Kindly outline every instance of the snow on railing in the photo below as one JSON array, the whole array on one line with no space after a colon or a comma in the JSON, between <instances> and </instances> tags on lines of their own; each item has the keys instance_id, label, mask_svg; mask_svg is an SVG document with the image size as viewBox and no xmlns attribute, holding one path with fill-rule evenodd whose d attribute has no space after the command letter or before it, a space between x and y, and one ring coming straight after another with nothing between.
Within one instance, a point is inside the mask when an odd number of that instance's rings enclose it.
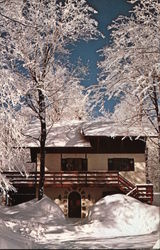
<instances>
[{"instance_id":1,"label":"snow on railing","mask_svg":"<svg viewBox=\"0 0 160 250\"><path fill-rule=\"evenodd\" d=\"M127 193L126 195L129 196L133 194L137 189L137 187L134 188Z\"/></svg>"}]
</instances>

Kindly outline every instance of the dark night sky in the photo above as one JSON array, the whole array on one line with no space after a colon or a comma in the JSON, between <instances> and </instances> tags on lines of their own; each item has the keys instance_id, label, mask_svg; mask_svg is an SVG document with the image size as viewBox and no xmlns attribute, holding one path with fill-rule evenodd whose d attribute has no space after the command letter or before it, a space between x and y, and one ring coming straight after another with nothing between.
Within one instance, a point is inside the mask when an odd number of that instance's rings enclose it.
<instances>
[{"instance_id":1,"label":"dark night sky","mask_svg":"<svg viewBox=\"0 0 160 250\"><path fill-rule=\"evenodd\" d=\"M98 21L99 25L98 27L105 37L104 39L102 38L97 39L99 40L93 40L88 42L79 41L73 48L73 49L71 57L71 62L74 64L80 56L80 59L81 57L83 63L86 64L88 63L89 69L89 74L86 78L82 83L86 86L88 86L97 82L97 73L98 75L97 66L97 61L100 60L100 54L95 51L100 50L103 46L108 44L110 40L109 31L107 30L107 26L111 24L112 20L116 19L119 15L129 15L129 10L131 10L132 6L133 5L129 4L126 0L87 0L89 4L90 5L96 10L99 12L93 16ZM114 102L112 99L111 101L106 103L106 108L112 111L113 110Z\"/></svg>"}]
</instances>

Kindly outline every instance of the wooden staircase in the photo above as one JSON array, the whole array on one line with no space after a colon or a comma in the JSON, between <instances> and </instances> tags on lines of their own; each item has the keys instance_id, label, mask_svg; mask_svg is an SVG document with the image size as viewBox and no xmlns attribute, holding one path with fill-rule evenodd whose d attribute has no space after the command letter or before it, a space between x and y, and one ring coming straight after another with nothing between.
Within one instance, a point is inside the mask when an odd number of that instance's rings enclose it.
<instances>
[{"instance_id":1,"label":"wooden staircase","mask_svg":"<svg viewBox=\"0 0 160 250\"><path fill-rule=\"evenodd\" d=\"M121 175L119 173L119 186L120 190L126 194L133 190L135 187L133 184Z\"/></svg>"},{"instance_id":2,"label":"wooden staircase","mask_svg":"<svg viewBox=\"0 0 160 250\"><path fill-rule=\"evenodd\" d=\"M122 192L128 196L131 196L143 202L150 204L152 204L153 200L153 185L151 184L138 184L134 185L125 178L123 177L119 174L119 187Z\"/></svg>"},{"instance_id":3,"label":"wooden staircase","mask_svg":"<svg viewBox=\"0 0 160 250\"><path fill-rule=\"evenodd\" d=\"M81 186L86 187L96 187L113 186L118 188L121 192L125 194L133 197L145 203L152 204L153 200L153 184L139 184L135 185L129 181L117 172L95 171L89 172L91 171L82 171L84 172L76 171L70 171L48 172L48 170L45 174L45 186L62 187L66 188L69 187ZM10 183L14 186L19 190L25 187L35 187L35 191L39 182L40 176L40 172L30 172L28 176L24 174L23 175L18 172L3 172L4 175L9 179Z\"/></svg>"}]
</instances>

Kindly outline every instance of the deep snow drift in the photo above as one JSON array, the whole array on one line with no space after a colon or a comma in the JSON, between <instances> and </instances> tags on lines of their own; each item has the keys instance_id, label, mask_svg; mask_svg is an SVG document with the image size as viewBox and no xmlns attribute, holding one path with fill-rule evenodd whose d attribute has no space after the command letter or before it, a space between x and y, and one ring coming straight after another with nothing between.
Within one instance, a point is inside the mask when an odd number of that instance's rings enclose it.
<instances>
[{"instance_id":1,"label":"deep snow drift","mask_svg":"<svg viewBox=\"0 0 160 250\"><path fill-rule=\"evenodd\" d=\"M4 222L1 219L0 222L0 249L18 249L16 248L23 249L33 249L35 246L34 242L30 239L28 242L28 239L23 237L21 234L16 233L6 226Z\"/></svg>"},{"instance_id":2,"label":"deep snow drift","mask_svg":"<svg viewBox=\"0 0 160 250\"><path fill-rule=\"evenodd\" d=\"M65 221L65 217L63 213L59 207L51 200L45 196L42 200L38 201L34 199L28 202L17 205L18 206L8 207L0 206L0 249L10 249L15 248L13 249L19 248L24 249L35 249L37 245L33 243L39 241L44 236L46 227L45 228L45 224L50 222L56 225L63 224Z\"/></svg>"},{"instance_id":3,"label":"deep snow drift","mask_svg":"<svg viewBox=\"0 0 160 250\"><path fill-rule=\"evenodd\" d=\"M143 203L129 196L124 195L120 194L113 195L107 196L97 202L91 209L89 213L88 219L90 222L89 226L92 228L93 232L99 235L99 237L102 233L106 237L111 237L124 236L137 235L148 234L158 230L160 225L160 208Z\"/></svg>"},{"instance_id":4,"label":"deep snow drift","mask_svg":"<svg viewBox=\"0 0 160 250\"><path fill-rule=\"evenodd\" d=\"M71 246L75 241L75 248L80 241L85 244L89 239L96 245L96 239L100 240L110 238L121 236L128 236L145 234L149 234L158 230L160 221L159 207L147 205L138 201L131 197L119 194L113 195L107 196L96 203L90 210L88 218L73 223L69 223L69 220L65 218L61 210L52 200L45 196L42 200L38 201L36 199L13 207L8 207L0 206L0 249L6 249L21 248L25 249L46 248L63 248ZM158 239L154 238L154 244ZM87 244L87 248L93 247Z\"/></svg>"}]
</instances>

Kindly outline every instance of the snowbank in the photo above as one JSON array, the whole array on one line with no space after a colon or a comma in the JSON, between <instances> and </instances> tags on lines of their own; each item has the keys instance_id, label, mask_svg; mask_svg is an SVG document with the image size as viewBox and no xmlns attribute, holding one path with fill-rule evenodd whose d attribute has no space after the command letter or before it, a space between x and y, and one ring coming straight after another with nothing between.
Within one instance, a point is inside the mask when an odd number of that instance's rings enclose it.
<instances>
[{"instance_id":1,"label":"snowbank","mask_svg":"<svg viewBox=\"0 0 160 250\"><path fill-rule=\"evenodd\" d=\"M147 244L152 247L157 240L157 232L151 236L151 233L158 230L159 218L160 220L158 207L144 204L131 197L119 194L107 196L96 203L90 210L88 218L76 222L70 218L66 220L64 214L55 202L45 196L42 200L38 201L36 199L11 207L0 206L0 249L56 249L54 248L63 249L78 248L83 249L85 245L87 248L99 246L104 246L110 243L114 250L118 240L115 243L115 239L109 239L107 238L121 237L120 242L124 238L123 236L129 236L129 240L132 236L146 234L147 240L150 233L150 237ZM98 240L99 240L100 245L96 245ZM149 242L152 238L153 244ZM127 239L125 245L128 245Z\"/></svg>"},{"instance_id":2,"label":"snowbank","mask_svg":"<svg viewBox=\"0 0 160 250\"><path fill-rule=\"evenodd\" d=\"M38 248L37 243L43 238L45 238L45 231L48 223L54 224L54 226L58 225L62 226L65 222L65 218L63 213L59 207L50 199L44 195L44 198L39 201L35 199L12 207L8 207L0 206L0 249L33 249Z\"/></svg>"},{"instance_id":3,"label":"snowbank","mask_svg":"<svg viewBox=\"0 0 160 250\"><path fill-rule=\"evenodd\" d=\"M153 248L154 249L160 249L160 239L158 239Z\"/></svg>"},{"instance_id":4,"label":"snowbank","mask_svg":"<svg viewBox=\"0 0 160 250\"><path fill-rule=\"evenodd\" d=\"M55 223L55 224L63 222L65 219L65 217L62 211L56 203L52 200L46 196L44 194L44 197L39 201L36 200L38 199L34 199L30 201L11 207L3 207L0 212L0 216L1 218L3 212L3 218L9 215L12 219L24 220L40 222L41 223L43 223L51 221Z\"/></svg>"},{"instance_id":5,"label":"snowbank","mask_svg":"<svg viewBox=\"0 0 160 250\"><path fill-rule=\"evenodd\" d=\"M160 208L158 207L145 204L131 197L125 195L119 194L114 195L106 196L99 201L90 209L88 219L89 224L83 225L87 228L85 229L93 232L92 233L97 235L97 237L101 236L106 237L112 237L125 236L138 235L149 234L159 229L160 221Z\"/></svg>"},{"instance_id":6,"label":"snowbank","mask_svg":"<svg viewBox=\"0 0 160 250\"><path fill-rule=\"evenodd\" d=\"M34 243L32 240L29 240L24 237L23 236L18 234L14 232L9 228L8 228L2 220L0 220L0 249L34 249L36 245Z\"/></svg>"}]
</instances>

